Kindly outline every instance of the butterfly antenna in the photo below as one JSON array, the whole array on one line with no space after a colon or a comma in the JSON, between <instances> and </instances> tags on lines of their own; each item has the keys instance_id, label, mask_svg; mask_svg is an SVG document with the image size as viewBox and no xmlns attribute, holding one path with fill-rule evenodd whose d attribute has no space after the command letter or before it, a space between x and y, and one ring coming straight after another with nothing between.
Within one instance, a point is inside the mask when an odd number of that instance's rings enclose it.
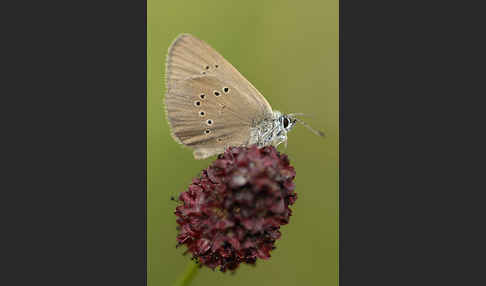
<instances>
[{"instance_id":1,"label":"butterfly antenna","mask_svg":"<svg viewBox=\"0 0 486 286\"><path fill-rule=\"evenodd\" d=\"M315 116L313 115L301 113L291 113L287 115L292 116L294 117L297 116L305 116L314 118Z\"/></svg>"},{"instance_id":2,"label":"butterfly antenna","mask_svg":"<svg viewBox=\"0 0 486 286\"><path fill-rule=\"evenodd\" d=\"M309 130L315 134L321 137L325 137L324 131L323 133L322 131L313 129L312 127L300 119L296 118L295 118L297 121L298 122L308 129Z\"/></svg>"}]
</instances>

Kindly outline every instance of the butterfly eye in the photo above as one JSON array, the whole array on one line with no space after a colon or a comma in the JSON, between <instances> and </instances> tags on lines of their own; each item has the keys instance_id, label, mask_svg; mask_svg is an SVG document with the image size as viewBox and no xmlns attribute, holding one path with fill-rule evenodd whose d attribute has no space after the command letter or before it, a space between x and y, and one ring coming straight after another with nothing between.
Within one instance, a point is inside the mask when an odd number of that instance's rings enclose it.
<instances>
[{"instance_id":1,"label":"butterfly eye","mask_svg":"<svg viewBox=\"0 0 486 286\"><path fill-rule=\"evenodd\" d=\"M205 122L209 125L212 125L213 123L214 122L210 119L209 119Z\"/></svg>"},{"instance_id":2,"label":"butterfly eye","mask_svg":"<svg viewBox=\"0 0 486 286\"><path fill-rule=\"evenodd\" d=\"M200 106L201 104L201 102L200 101L196 101L194 102L195 106Z\"/></svg>"},{"instance_id":3,"label":"butterfly eye","mask_svg":"<svg viewBox=\"0 0 486 286\"><path fill-rule=\"evenodd\" d=\"M205 68L207 70L209 70L210 66L209 68L209 65L206 65Z\"/></svg>"},{"instance_id":4,"label":"butterfly eye","mask_svg":"<svg viewBox=\"0 0 486 286\"><path fill-rule=\"evenodd\" d=\"M205 112L204 111L200 111L199 114L200 116L204 116L205 114Z\"/></svg>"},{"instance_id":5,"label":"butterfly eye","mask_svg":"<svg viewBox=\"0 0 486 286\"><path fill-rule=\"evenodd\" d=\"M206 135L210 133L210 130L208 129L207 128L204 132Z\"/></svg>"},{"instance_id":6,"label":"butterfly eye","mask_svg":"<svg viewBox=\"0 0 486 286\"><path fill-rule=\"evenodd\" d=\"M214 91L214 95L216 96L220 96L220 92L218 91Z\"/></svg>"},{"instance_id":7,"label":"butterfly eye","mask_svg":"<svg viewBox=\"0 0 486 286\"><path fill-rule=\"evenodd\" d=\"M218 64L215 64L215 68L218 68L219 67Z\"/></svg>"},{"instance_id":8,"label":"butterfly eye","mask_svg":"<svg viewBox=\"0 0 486 286\"><path fill-rule=\"evenodd\" d=\"M290 122L289 121L287 118L284 118L283 123L284 128L287 128Z\"/></svg>"},{"instance_id":9,"label":"butterfly eye","mask_svg":"<svg viewBox=\"0 0 486 286\"><path fill-rule=\"evenodd\" d=\"M226 94L227 93L229 92L229 88L228 87L224 87L223 90Z\"/></svg>"},{"instance_id":10,"label":"butterfly eye","mask_svg":"<svg viewBox=\"0 0 486 286\"><path fill-rule=\"evenodd\" d=\"M205 94L200 94L200 98L203 99L205 98Z\"/></svg>"}]
</instances>

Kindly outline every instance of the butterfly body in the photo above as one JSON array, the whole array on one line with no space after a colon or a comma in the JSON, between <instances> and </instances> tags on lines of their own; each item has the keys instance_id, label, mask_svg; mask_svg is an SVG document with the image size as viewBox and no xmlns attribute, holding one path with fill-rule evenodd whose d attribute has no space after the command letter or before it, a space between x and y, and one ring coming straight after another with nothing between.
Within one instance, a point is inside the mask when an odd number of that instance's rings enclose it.
<instances>
[{"instance_id":1,"label":"butterfly body","mask_svg":"<svg viewBox=\"0 0 486 286\"><path fill-rule=\"evenodd\" d=\"M247 80L226 60L217 52L206 43L189 34L181 34L170 46L167 58L166 75L167 92L165 98L166 115L170 125L173 138L180 143L193 149L195 159L203 159L223 152L228 146L245 146L256 144L260 147L271 145L276 146L287 140L287 134L295 124L296 120L292 115L285 115L278 111L273 111L270 105L260 92Z\"/></svg>"}]
</instances>

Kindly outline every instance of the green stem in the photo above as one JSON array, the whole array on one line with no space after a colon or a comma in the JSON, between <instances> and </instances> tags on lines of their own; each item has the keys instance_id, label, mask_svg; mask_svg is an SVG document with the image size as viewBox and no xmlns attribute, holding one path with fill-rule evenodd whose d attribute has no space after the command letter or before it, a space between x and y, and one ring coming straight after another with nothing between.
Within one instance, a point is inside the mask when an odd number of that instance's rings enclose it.
<instances>
[{"instance_id":1,"label":"green stem","mask_svg":"<svg viewBox=\"0 0 486 286\"><path fill-rule=\"evenodd\" d=\"M195 263L191 261L186 268L185 272L184 273L174 285L175 286L186 286L190 285L191 282L197 273L198 268L199 268L198 264Z\"/></svg>"}]
</instances>

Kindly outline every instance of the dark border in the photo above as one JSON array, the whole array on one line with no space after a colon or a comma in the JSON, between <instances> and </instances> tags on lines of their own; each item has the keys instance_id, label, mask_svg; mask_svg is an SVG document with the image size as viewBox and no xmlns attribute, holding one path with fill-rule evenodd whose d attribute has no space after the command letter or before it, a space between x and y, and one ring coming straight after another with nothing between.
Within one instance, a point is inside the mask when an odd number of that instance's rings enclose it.
<instances>
[{"instance_id":1,"label":"dark border","mask_svg":"<svg viewBox=\"0 0 486 286\"><path fill-rule=\"evenodd\" d=\"M10 197L0 200L7 205L2 208L8 221L2 228L2 236L8 239L2 252L5 267L2 271L2 285L146 285L146 126L147 62L146 1L61 1L57 3L51 1L10 3L2 7L2 12L11 19L2 18L8 31L2 34L3 55L2 66L8 76L2 82L2 97L9 102L2 103L3 122L10 126L2 129L2 141L9 144L2 159L8 168L2 177L2 192Z\"/></svg>"},{"instance_id":2,"label":"dark border","mask_svg":"<svg viewBox=\"0 0 486 286\"><path fill-rule=\"evenodd\" d=\"M374 1L340 0L340 7L340 279L340 285L483 285L485 280L481 267L483 254L484 235L478 235L485 221L476 211L484 209L484 200L477 197L484 192L483 176L478 174L485 168L476 164L485 160L479 158L484 149L484 140L479 139L484 128L484 104L475 101L482 100L484 93L483 66L478 59L484 55L484 44L479 42L484 29L477 21L482 18L480 8L454 3L423 1Z\"/></svg>"}]
</instances>

